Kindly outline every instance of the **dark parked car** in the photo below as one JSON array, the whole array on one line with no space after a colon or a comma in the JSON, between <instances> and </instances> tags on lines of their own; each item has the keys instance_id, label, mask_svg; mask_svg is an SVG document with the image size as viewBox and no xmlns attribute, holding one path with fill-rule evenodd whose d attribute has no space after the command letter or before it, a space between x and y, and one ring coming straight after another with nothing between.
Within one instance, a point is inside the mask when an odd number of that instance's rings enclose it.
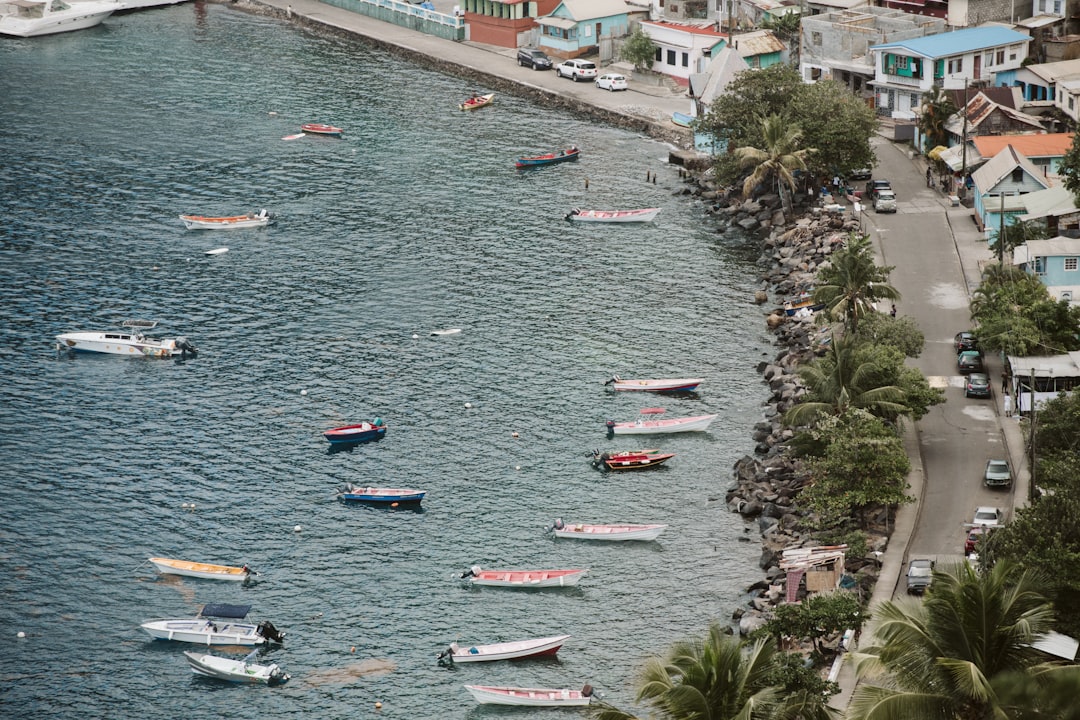
<instances>
[{"instance_id":1,"label":"dark parked car","mask_svg":"<svg viewBox=\"0 0 1080 720\"><path fill-rule=\"evenodd\" d=\"M517 53L517 61L520 66L528 66L535 70L548 70L552 68L553 64L550 58L541 50L534 48L520 48Z\"/></svg>"},{"instance_id":2,"label":"dark parked car","mask_svg":"<svg viewBox=\"0 0 1080 720\"><path fill-rule=\"evenodd\" d=\"M863 199L868 202L874 202L879 191L887 189L892 190L890 181L883 179L875 179L866 183Z\"/></svg>"},{"instance_id":3,"label":"dark parked car","mask_svg":"<svg viewBox=\"0 0 1080 720\"><path fill-rule=\"evenodd\" d=\"M1003 460L989 460L984 473L984 482L986 486L992 488L1001 487L1008 488L1011 484L1011 472L1007 461Z\"/></svg>"},{"instance_id":4,"label":"dark parked car","mask_svg":"<svg viewBox=\"0 0 1080 720\"><path fill-rule=\"evenodd\" d=\"M984 369L981 354L978 350L969 350L960 352L957 357L957 363L958 369L962 374L966 374L974 372L982 372Z\"/></svg>"},{"instance_id":5,"label":"dark parked car","mask_svg":"<svg viewBox=\"0 0 1080 720\"><path fill-rule=\"evenodd\" d=\"M957 353L967 350L977 350L977 340L974 334L968 331L964 331L954 335L954 348Z\"/></svg>"},{"instance_id":6,"label":"dark parked car","mask_svg":"<svg viewBox=\"0 0 1080 720\"><path fill-rule=\"evenodd\" d=\"M910 562L907 574L907 593L919 595L923 594L930 585L932 581L932 573L934 566L933 560L925 559L914 559Z\"/></svg>"},{"instance_id":7,"label":"dark parked car","mask_svg":"<svg viewBox=\"0 0 1080 720\"><path fill-rule=\"evenodd\" d=\"M987 398L991 397L991 393L989 376L984 373L972 372L969 375L965 384L965 397L972 397Z\"/></svg>"}]
</instances>

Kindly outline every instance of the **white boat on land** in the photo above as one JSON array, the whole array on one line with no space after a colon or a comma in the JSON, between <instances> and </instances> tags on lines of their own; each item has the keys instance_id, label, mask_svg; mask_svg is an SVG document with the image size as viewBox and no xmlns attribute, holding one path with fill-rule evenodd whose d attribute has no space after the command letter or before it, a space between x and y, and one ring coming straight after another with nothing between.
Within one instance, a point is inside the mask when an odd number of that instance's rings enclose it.
<instances>
[{"instance_id":1,"label":"white boat on land","mask_svg":"<svg viewBox=\"0 0 1080 720\"><path fill-rule=\"evenodd\" d=\"M152 620L142 623L141 627L155 639L211 645L229 645L252 646L283 642L284 633L279 631L268 621L257 623L232 622L231 619L243 619L250 609L250 605L207 604L196 618Z\"/></svg>"},{"instance_id":2,"label":"white boat on land","mask_svg":"<svg viewBox=\"0 0 1080 720\"><path fill-rule=\"evenodd\" d=\"M242 660L238 660L207 654L184 651L185 655L193 673L232 682L255 684L277 685L287 682L290 677L277 664L261 665L249 662L259 650L255 650Z\"/></svg>"},{"instance_id":3,"label":"white boat on land","mask_svg":"<svg viewBox=\"0 0 1080 720\"><path fill-rule=\"evenodd\" d=\"M120 6L118 12L125 12L178 4L186 0L116 0Z\"/></svg>"},{"instance_id":4,"label":"white boat on land","mask_svg":"<svg viewBox=\"0 0 1080 720\"><path fill-rule=\"evenodd\" d=\"M199 578L232 581L246 581L250 575L258 574L247 566L238 567L165 558L152 557L148 559L161 573Z\"/></svg>"},{"instance_id":5,"label":"white boat on land","mask_svg":"<svg viewBox=\"0 0 1080 720\"><path fill-rule=\"evenodd\" d=\"M570 635L548 637L464 647L455 642L450 645L448 649L437 656L439 659L448 658L456 663L522 659L555 655Z\"/></svg>"},{"instance_id":6,"label":"white boat on land","mask_svg":"<svg viewBox=\"0 0 1080 720\"><path fill-rule=\"evenodd\" d=\"M516 705L521 706L553 707L586 706L590 704L593 694L592 686L586 685L580 690L560 689L465 685L465 687L480 704Z\"/></svg>"},{"instance_id":7,"label":"white boat on land","mask_svg":"<svg viewBox=\"0 0 1080 720\"><path fill-rule=\"evenodd\" d=\"M558 518L550 529L557 538L571 538L583 540L608 541L653 541L668 527L663 524L587 524L575 523L567 524Z\"/></svg>"},{"instance_id":8,"label":"white boat on land","mask_svg":"<svg viewBox=\"0 0 1080 720\"><path fill-rule=\"evenodd\" d=\"M6 0L0 4L0 34L21 37L35 37L89 28L97 25L121 7L115 0L73 0L69 3L62 0Z\"/></svg>"},{"instance_id":9,"label":"white boat on land","mask_svg":"<svg viewBox=\"0 0 1080 720\"><path fill-rule=\"evenodd\" d=\"M121 332L81 332L60 334L56 336L58 350L66 350L72 353L85 352L91 353L114 354L132 357L145 357L168 358L178 355L184 357L197 355L197 349L184 337L164 339L147 338L143 332L157 326L157 321L141 320L127 320L120 325L127 331Z\"/></svg>"},{"instance_id":10,"label":"white boat on land","mask_svg":"<svg viewBox=\"0 0 1080 720\"><path fill-rule=\"evenodd\" d=\"M583 210L575 208L564 217L568 220L583 222L621 223L641 223L653 221L662 209L652 208L628 210Z\"/></svg>"},{"instance_id":11,"label":"white boat on land","mask_svg":"<svg viewBox=\"0 0 1080 720\"><path fill-rule=\"evenodd\" d=\"M582 577L587 574L588 569L515 570L483 570L478 566L474 566L460 576L475 585L515 588L555 588L576 586Z\"/></svg>"},{"instance_id":12,"label":"white boat on land","mask_svg":"<svg viewBox=\"0 0 1080 720\"><path fill-rule=\"evenodd\" d=\"M714 414L681 418L662 418L658 416L666 411L662 408L645 408L640 411L639 417L636 421L619 423L609 420L606 424L609 432L616 435L669 433L682 432L705 431L709 425L718 415Z\"/></svg>"},{"instance_id":13,"label":"white boat on land","mask_svg":"<svg viewBox=\"0 0 1080 720\"><path fill-rule=\"evenodd\" d=\"M604 385L612 385L615 391L640 391L663 392L693 392L704 380L700 378L654 379L637 379L625 380L616 374L612 379L608 380Z\"/></svg>"},{"instance_id":14,"label":"white boat on land","mask_svg":"<svg viewBox=\"0 0 1080 720\"><path fill-rule=\"evenodd\" d=\"M243 215L215 217L196 215L179 215L187 230L237 229L268 226L273 220L273 215L264 208L258 212L251 212Z\"/></svg>"}]
</instances>

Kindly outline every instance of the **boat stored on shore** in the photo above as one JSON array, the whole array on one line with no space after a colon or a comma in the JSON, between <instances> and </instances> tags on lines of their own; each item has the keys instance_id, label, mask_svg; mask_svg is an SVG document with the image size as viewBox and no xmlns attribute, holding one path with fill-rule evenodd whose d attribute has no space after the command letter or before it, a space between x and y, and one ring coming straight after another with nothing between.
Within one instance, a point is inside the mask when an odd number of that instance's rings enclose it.
<instances>
[{"instance_id":1,"label":"boat stored on shore","mask_svg":"<svg viewBox=\"0 0 1080 720\"><path fill-rule=\"evenodd\" d=\"M448 649L438 655L438 659L448 659L456 663L523 659L555 655L570 635L555 636L464 647L455 642L450 645Z\"/></svg>"},{"instance_id":2,"label":"boat stored on shore","mask_svg":"<svg viewBox=\"0 0 1080 720\"><path fill-rule=\"evenodd\" d=\"M85 332L65 333L56 336L58 351L66 351L70 353L90 353L111 354L134 357L170 358L176 356L185 357L198 355L195 346L182 336L166 339L147 338L143 331L152 329L158 325L157 321L143 320L125 320L120 325L129 332Z\"/></svg>"}]
</instances>

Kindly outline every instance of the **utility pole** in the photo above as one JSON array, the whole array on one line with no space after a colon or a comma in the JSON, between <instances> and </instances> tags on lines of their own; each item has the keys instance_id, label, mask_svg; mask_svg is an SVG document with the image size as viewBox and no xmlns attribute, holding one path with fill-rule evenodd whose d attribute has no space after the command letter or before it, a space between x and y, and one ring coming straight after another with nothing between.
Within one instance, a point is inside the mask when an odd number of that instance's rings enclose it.
<instances>
[{"instance_id":1,"label":"utility pole","mask_svg":"<svg viewBox=\"0 0 1080 720\"><path fill-rule=\"evenodd\" d=\"M999 264L1004 268L1004 246L1005 214L1005 194L1003 190L1000 194L1001 201L1000 208L1000 224L998 240L998 254Z\"/></svg>"},{"instance_id":2,"label":"utility pole","mask_svg":"<svg viewBox=\"0 0 1080 720\"><path fill-rule=\"evenodd\" d=\"M968 127L968 115L967 111L968 101L968 83L965 78L964 93L964 104L962 109L963 117L963 126L961 142L962 146L961 190L966 191L966 148ZM960 194L961 198L967 192L961 192Z\"/></svg>"},{"instance_id":3,"label":"utility pole","mask_svg":"<svg viewBox=\"0 0 1080 720\"><path fill-rule=\"evenodd\" d=\"M1031 393L1031 404L1029 410L1029 422L1030 436L1029 440L1030 454L1030 474L1028 493L1028 503L1032 505L1036 498L1036 459L1035 436L1035 371L1032 367L1029 380Z\"/></svg>"}]
</instances>

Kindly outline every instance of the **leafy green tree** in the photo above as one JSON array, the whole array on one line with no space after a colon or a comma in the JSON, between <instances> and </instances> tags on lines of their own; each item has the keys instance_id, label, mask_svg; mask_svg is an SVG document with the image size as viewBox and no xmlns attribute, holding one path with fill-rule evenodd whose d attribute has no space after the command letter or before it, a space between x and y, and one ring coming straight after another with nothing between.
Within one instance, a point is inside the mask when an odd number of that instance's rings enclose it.
<instances>
[{"instance_id":1,"label":"leafy green tree","mask_svg":"<svg viewBox=\"0 0 1080 720\"><path fill-rule=\"evenodd\" d=\"M815 302L824 303L829 314L835 319L843 319L852 332L857 334L859 318L875 311L874 304L879 300L900 300L901 294L887 282L893 266L882 267L875 264L868 237L852 233L849 237L845 247L833 253L829 264L819 269L814 297Z\"/></svg>"},{"instance_id":2,"label":"leafy green tree","mask_svg":"<svg viewBox=\"0 0 1080 720\"><path fill-rule=\"evenodd\" d=\"M782 686L771 684L775 675L777 652L769 639L760 639L746 649L738 639L725 633L719 625L713 624L704 640L681 641L674 644L664 659L655 658L647 662L636 699L652 707L650 718L673 720L750 720L758 718L800 718L804 720L830 720L835 715L825 704L825 697L803 691L788 691ZM635 714L604 703L594 704L592 716L598 720L634 720Z\"/></svg>"},{"instance_id":3,"label":"leafy green tree","mask_svg":"<svg viewBox=\"0 0 1080 720\"><path fill-rule=\"evenodd\" d=\"M821 456L809 458L804 464L811 482L803 489L800 499L818 516L817 527L832 528L840 526L855 518L861 527L866 527L867 512L880 507L890 507L911 502L914 498L907 495L910 463L902 443L893 431L877 419L852 412L830 425L833 435Z\"/></svg>"},{"instance_id":4,"label":"leafy green tree","mask_svg":"<svg viewBox=\"0 0 1080 720\"><path fill-rule=\"evenodd\" d=\"M1073 307L1066 301L1055 301L1039 278L1015 268L994 264L989 266L982 283L973 293L970 307L972 318L977 324L980 343L983 350L1000 351L1016 356L1060 354L1080 348L1080 308Z\"/></svg>"},{"instance_id":5,"label":"leafy green tree","mask_svg":"<svg viewBox=\"0 0 1080 720\"><path fill-rule=\"evenodd\" d=\"M1064 178L1064 186L1074 195L1074 203L1080 208L1080 133L1076 133L1073 138L1070 148L1066 153L1059 164L1058 169L1059 174Z\"/></svg>"},{"instance_id":6,"label":"leafy green tree","mask_svg":"<svg viewBox=\"0 0 1080 720\"><path fill-rule=\"evenodd\" d=\"M950 95L939 85L935 84L925 96L922 112L917 121L917 125L920 131L926 139L927 150L940 146L948 147L950 136L945 124L958 110Z\"/></svg>"},{"instance_id":7,"label":"leafy green tree","mask_svg":"<svg viewBox=\"0 0 1080 720\"><path fill-rule=\"evenodd\" d=\"M636 71L643 72L650 69L654 61L657 47L646 33L639 26L625 41L620 50L620 57L624 60L633 64Z\"/></svg>"},{"instance_id":8,"label":"leafy green tree","mask_svg":"<svg viewBox=\"0 0 1080 720\"><path fill-rule=\"evenodd\" d=\"M855 354L857 361L873 369L867 376L866 381L871 385L880 387L893 386L900 388L903 395L901 402L908 410L903 413L875 412L874 414L885 420L894 421L902 414L911 416L913 420L920 420L928 411L929 407L946 402L943 390L931 387L928 381L921 371L905 364L903 353L896 347L857 340Z\"/></svg>"},{"instance_id":9,"label":"leafy green tree","mask_svg":"<svg viewBox=\"0 0 1080 720\"><path fill-rule=\"evenodd\" d=\"M798 38L801 26L801 15L796 12L789 12L784 14L765 18L761 24L762 29L771 30L777 37L786 42L789 42Z\"/></svg>"},{"instance_id":10,"label":"leafy green tree","mask_svg":"<svg viewBox=\"0 0 1080 720\"><path fill-rule=\"evenodd\" d=\"M1080 694L1080 666L1044 664L1025 672L1004 673L996 677L992 683L993 692L998 696L1000 704L1009 720L1080 720L1080 703L1076 702Z\"/></svg>"},{"instance_id":11,"label":"leafy green tree","mask_svg":"<svg viewBox=\"0 0 1080 720\"><path fill-rule=\"evenodd\" d=\"M855 594L845 591L837 591L829 593L816 593L805 598L801 603L785 604L775 607L773 618L765 624L765 631L777 639L779 645L785 637L812 642L819 653L821 652L821 640L850 628L859 628L869 617L862 603Z\"/></svg>"},{"instance_id":12,"label":"leafy green tree","mask_svg":"<svg viewBox=\"0 0 1080 720\"><path fill-rule=\"evenodd\" d=\"M822 176L838 173L842 178L857 168L872 168L876 163L876 156L869 142L878 128L878 119L873 109L852 93L847 86L831 80L802 85L790 116L798 119L804 137L817 150L809 157L809 172Z\"/></svg>"},{"instance_id":13,"label":"leafy green tree","mask_svg":"<svg viewBox=\"0 0 1080 720\"><path fill-rule=\"evenodd\" d=\"M708 112L700 121L702 130L727 141L728 147L732 149L745 146L760 147L765 143L759 118L773 115L794 116L791 112L794 99L804 84L798 72L790 66L781 63L762 69L751 69L738 73L726 87L723 93L712 101Z\"/></svg>"},{"instance_id":14,"label":"leafy green tree","mask_svg":"<svg viewBox=\"0 0 1080 720\"><path fill-rule=\"evenodd\" d=\"M1010 216L1008 223L1004 228L1004 252L1011 254L1016 247L1024 245L1030 241L1046 239L1050 236L1046 224L1040 221L1021 221L1015 216ZM998 236L1002 233L995 231L988 246L995 256L999 256Z\"/></svg>"},{"instance_id":15,"label":"leafy green tree","mask_svg":"<svg viewBox=\"0 0 1080 720\"><path fill-rule=\"evenodd\" d=\"M784 422L791 427L816 424L829 415L843 415L851 409L862 409L877 417L893 418L910 412L910 408L903 404L904 392L899 386L877 384L883 373L879 367L862 359L857 352L859 347L851 338L834 336L824 356L798 369L799 376L807 392L803 400L785 412Z\"/></svg>"},{"instance_id":16,"label":"leafy green tree","mask_svg":"<svg viewBox=\"0 0 1080 720\"><path fill-rule=\"evenodd\" d=\"M939 568L934 571L932 590L922 602L884 602L876 611L877 624L871 644L856 655L856 671L864 678L878 681L860 683L855 689L846 717L850 720L891 720L904 717L981 720L1006 716L991 683L1017 672L1029 674L1040 668L1040 653L1031 646L1035 637L1052 629L1053 610L1048 600L1039 591L1043 581L1033 572L1021 572L1008 563L999 563L987 572L979 572L966 561L945 571Z\"/></svg>"},{"instance_id":17,"label":"leafy green tree","mask_svg":"<svg viewBox=\"0 0 1080 720\"><path fill-rule=\"evenodd\" d=\"M762 126L763 144L762 149L746 146L738 148L733 152L743 169L752 169L751 173L745 180L743 186L743 196L750 196L755 187L772 178L782 199L784 186L794 191L796 187L794 171L806 169L805 159L812 149L802 147L802 131L796 126L789 124L785 118L779 115L771 115L760 120Z\"/></svg>"}]
</instances>

